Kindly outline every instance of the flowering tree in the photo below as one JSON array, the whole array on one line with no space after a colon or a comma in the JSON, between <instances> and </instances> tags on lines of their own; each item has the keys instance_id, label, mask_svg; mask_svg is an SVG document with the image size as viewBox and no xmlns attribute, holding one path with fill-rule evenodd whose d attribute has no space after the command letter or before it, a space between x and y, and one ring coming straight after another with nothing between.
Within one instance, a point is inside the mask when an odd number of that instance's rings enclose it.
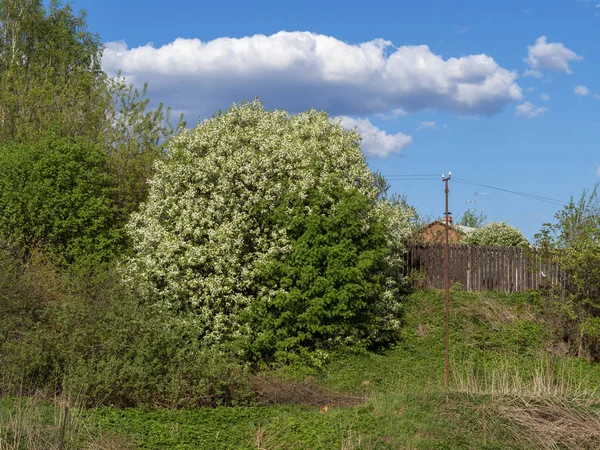
<instances>
[{"instance_id":1,"label":"flowering tree","mask_svg":"<svg viewBox=\"0 0 600 450\"><path fill-rule=\"evenodd\" d=\"M476 245L503 246L526 246L530 244L522 233L517 229L503 222L492 222L476 230L466 237L467 244Z\"/></svg>"},{"instance_id":2,"label":"flowering tree","mask_svg":"<svg viewBox=\"0 0 600 450\"><path fill-rule=\"evenodd\" d=\"M207 345L241 337L259 354L276 353L276 357L285 358L306 347L323 352L342 344L367 346L377 341L390 340L397 330L395 284L390 280L385 266L393 263L387 245L398 237L389 233L392 223L399 224L398 213L392 221L385 213L391 206L382 203L386 188L369 169L359 147L360 137L355 131L346 131L322 112L309 111L291 117L284 111L266 112L257 101L234 107L203 122L192 130L184 130L171 141L168 158L157 165L147 200L127 225L136 255L127 262L127 274L137 276L142 293L161 310L177 311Z\"/></svg>"}]
</instances>

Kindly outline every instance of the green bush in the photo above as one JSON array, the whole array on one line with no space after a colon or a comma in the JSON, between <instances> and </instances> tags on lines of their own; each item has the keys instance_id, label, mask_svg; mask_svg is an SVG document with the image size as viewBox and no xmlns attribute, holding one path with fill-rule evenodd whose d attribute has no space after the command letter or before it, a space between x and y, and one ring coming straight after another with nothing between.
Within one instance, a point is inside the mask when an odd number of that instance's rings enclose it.
<instances>
[{"instance_id":1,"label":"green bush","mask_svg":"<svg viewBox=\"0 0 600 450\"><path fill-rule=\"evenodd\" d=\"M555 264L566 275L559 285L548 286L549 303L546 314L559 332L557 338L571 344L572 351L580 356L587 356L595 360L600 360L600 201L597 194L598 185L592 191L584 191L578 203L573 200L555 215L555 224L545 224L536 238L544 259Z\"/></svg>"},{"instance_id":2,"label":"green bush","mask_svg":"<svg viewBox=\"0 0 600 450\"><path fill-rule=\"evenodd\" d=\"M117 253L123 240L123 232L115 226L106 154L100 148L81 140L64 138L50 133L34 144L13 144L0 147L0 237L6 242L11 242L21 248L30 251L37 247L65 262L69 263L82 258L94 263L108 260Z\"/></svg>"},{"instance_id":3,"label":"green bush","mask_svg":"<svg viewBox=\"0 0 600 450\"><path fill-rule=\"evenodd\" d=\"M17 252L5 249L0 252L0 268L3 272L0 287L0 391L15 394L42 390L52 395L64 390L75 393L91 405L108 403L121 406L144 405L159 405L175 407L228 404L236 404L247 401L251 396L248 368L239 357L235 348L205 347L183 327L175 328L150 305L140 303L120 281L120 276L114 267L108 265L98 266L91 272L88 266L72 266L69 271L59 270L39 254L27 259Z\"/></svg>"},{"instance_id":4,"label":"green bush","mask_svg":"<svg viewBox=\"0 0 600 450\"><path fill-rule=\"evenodd\" d=\"M395 303L386 306L382 300L384 287L383 258L387 253L385 229L382 222L370 214L372 207L367 198L358 191L332 187L312 196L309 214L304 213L306 203L298 198L279 207L275 216L275 222L288 222L287 230L292 242L290 254L265 264L260 282L269 292L277 292L274 298L261 294L251 305L248 313L254 353L266 358L273 357L277 360L287 360L303 354L313 364L323 362L330 351L346 348L357 350L394 341L397 328L389 319L400 312L394 310Z\"/></svg>"},{"instance_id":5,"label":"green bush","mask_svg":"<svg viewBox=\"0 0 600 450\"><path fill-rule=\"evenodd\" d=\"M37 385L42 387L56 378L56 347L45 342L39 337L46 337L49 330L60 325L47 323L46 312L49 304L62 302L65 296L64 285L55 267L38 251L28 256L16 247L3 245L0 249L0 330L0 379L2 383L1 390L9 392L14 391L23 386ZM56 345L63 345L63 342L55 342Z\"/></svg>"}]
</instances>

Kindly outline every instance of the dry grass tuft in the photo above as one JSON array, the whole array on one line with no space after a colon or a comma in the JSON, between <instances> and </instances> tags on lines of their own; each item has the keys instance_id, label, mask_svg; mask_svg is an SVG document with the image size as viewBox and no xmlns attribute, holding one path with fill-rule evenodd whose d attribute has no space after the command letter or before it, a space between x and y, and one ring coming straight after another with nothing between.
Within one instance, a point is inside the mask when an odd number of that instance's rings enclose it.
<instances>
[{"instance_id":1,"label":"dry grass tuft","mask_svg":"<svg viewBox=\"0 0 600 450\"><path fill-rule=\"evenodd\" d=\"M123 450L131 448L125 437L100 433L96 426L90 421L88 413L76 403L66 398L59 398L55 400L54 405L44 402L42 396L36 396L17 398L5 414L0 414L0 450L16 450L23 449L38 450L67 449L84 448L92 450Z\"/></svg>"},{"instance_id":2,"label":"dry grass tuft","mask_svg":"<svg viewBox=\"0 0 600 450\"><path fill-rule=\"evenodd\" d=\"M557 370L555 366L555 358L541 358L539 363L527 377L508 366L476 375L472 369L454 374L453 392L465 395L472 407L480 412L478 424L484 434L494 436L493 427L501 427L525 448L562 449L600 449L600 396L596 388L591 387L585 378L578 378L573 375L574 371L564 362Z\"/></svg>"},{"instance_id":3,"label":"dry grass tuft","mask_svg":"<svg viewBox=\"0 0 600 450\"><path fill-rule=\"evenodd\" d=\"M600 415L597 411L572 405L571 402L561 401L554 399L543 403L527 401L526 399L516 399L512 402L496 406L497 412L517 424L523 430L516 434L515 438L539 448L550 449L564 448L573 449L600 449Z\"/></svg>"},{"instance_id":4,"label":"dry grass tuft","mask_svg":"<svg viewBox=\"0 0 600 450\"><path fill-rule=\"evenodd\" d=\"M429 333L429 329L426 325L420 324L419 324L417 328L417 334L421 337L426 337Z\"/></svg>"},{"instance_id":5,"label":"dry grass tuft","mask_svg":"<svg viewBox=\"0 0 600 450\"><path fill-rule=\"evenodd\" d=\"M519 320L526 320L539 323L541 318L533 312L531 305L522 305L518 308L505 304L498 300L485 295L484 293L477 296L477 301L470 304L460 305L454 309L461 314L473 315L491 324L498 324L515 322Z\"/></svg>"},{"instance_id":6,"label":"dry grass tuft","mask_svg":"<svg viewBox=\"0 0 600 450\"><path fill-rule=\"evenodd\" d=\"M373 445L369 442L365 441L365 440L360 434L353 431L349 431L342 441L340 449L343 450L356 450L360 449L365 450L369 450L373 448Z\"/></svg>"},{"instance_id":7,"label":"dry grass tuft","mask_svg":"<svg viewBox=\"0 0 600 450\"><path fill-rule=\"evenodd\" d=\"M463 367L456 365L453 371L453 391L474 395L489 395L497 397L520 397L538 399L563 399L567 398L578 404L588 404L599 402L598 387L592 387L587 378L575 376L577 372L569 365L568 360L562 360L557 366L556 357L541 356L536 366L526 374L521 373L518 368L511 367L507 361L502 367L477 373L473 367Z\"/></svg>"}]
</instances>

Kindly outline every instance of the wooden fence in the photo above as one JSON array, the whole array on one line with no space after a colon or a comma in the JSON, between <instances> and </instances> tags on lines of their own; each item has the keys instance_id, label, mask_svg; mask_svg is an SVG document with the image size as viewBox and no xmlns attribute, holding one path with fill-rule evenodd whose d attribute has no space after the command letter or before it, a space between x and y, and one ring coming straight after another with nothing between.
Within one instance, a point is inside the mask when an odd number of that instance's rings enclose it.
<instances>
[{"instance_id":1,"label":"wooden fence","mask_svg":"<svg viewBox=\"0 0 600 450\"><path fill-rule=\"evenodd\" d=\"M556 265L543 261L537 250L512 247L471 246L458 244L450 244L449 249L450 272L449 270L450 286L459 282L466 291L479 291L492 290L508 292L517 292L540 288L545 285L562 283L566 276ZM407 255L406 274L413 274L413 278L425 287L440 289L445 288L445 243L421 243L410 245Z\"/></svg>"}]
</instances>

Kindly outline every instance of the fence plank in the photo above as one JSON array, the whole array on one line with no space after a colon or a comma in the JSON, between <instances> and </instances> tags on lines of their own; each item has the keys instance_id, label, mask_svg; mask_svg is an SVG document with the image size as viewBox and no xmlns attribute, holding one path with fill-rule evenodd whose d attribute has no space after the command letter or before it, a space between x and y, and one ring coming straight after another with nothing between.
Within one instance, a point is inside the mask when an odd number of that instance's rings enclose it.
<instances>
[{"instance_id":1,"label":"fence plank","mask_svg":"<svg viewBox=\"0 0 600 450\"><path fill-rule=\"evenodd\" d=\"M468 291L496 290L506 292L520 292L532 289L537 289L547 283L555 284L564 282L566 277L564 273L557 264L546 261L542 261L540 253L534 249L526 249L510 247L471 246L459 244L451 244L449 248L450 276L450 284L459 283ZM424 286L440 289L445 288L445 243L421 243L409 245L405 260L407 265L403 273L408 277L413 271L425 270Z\"/></svg>"}]
</instances>

